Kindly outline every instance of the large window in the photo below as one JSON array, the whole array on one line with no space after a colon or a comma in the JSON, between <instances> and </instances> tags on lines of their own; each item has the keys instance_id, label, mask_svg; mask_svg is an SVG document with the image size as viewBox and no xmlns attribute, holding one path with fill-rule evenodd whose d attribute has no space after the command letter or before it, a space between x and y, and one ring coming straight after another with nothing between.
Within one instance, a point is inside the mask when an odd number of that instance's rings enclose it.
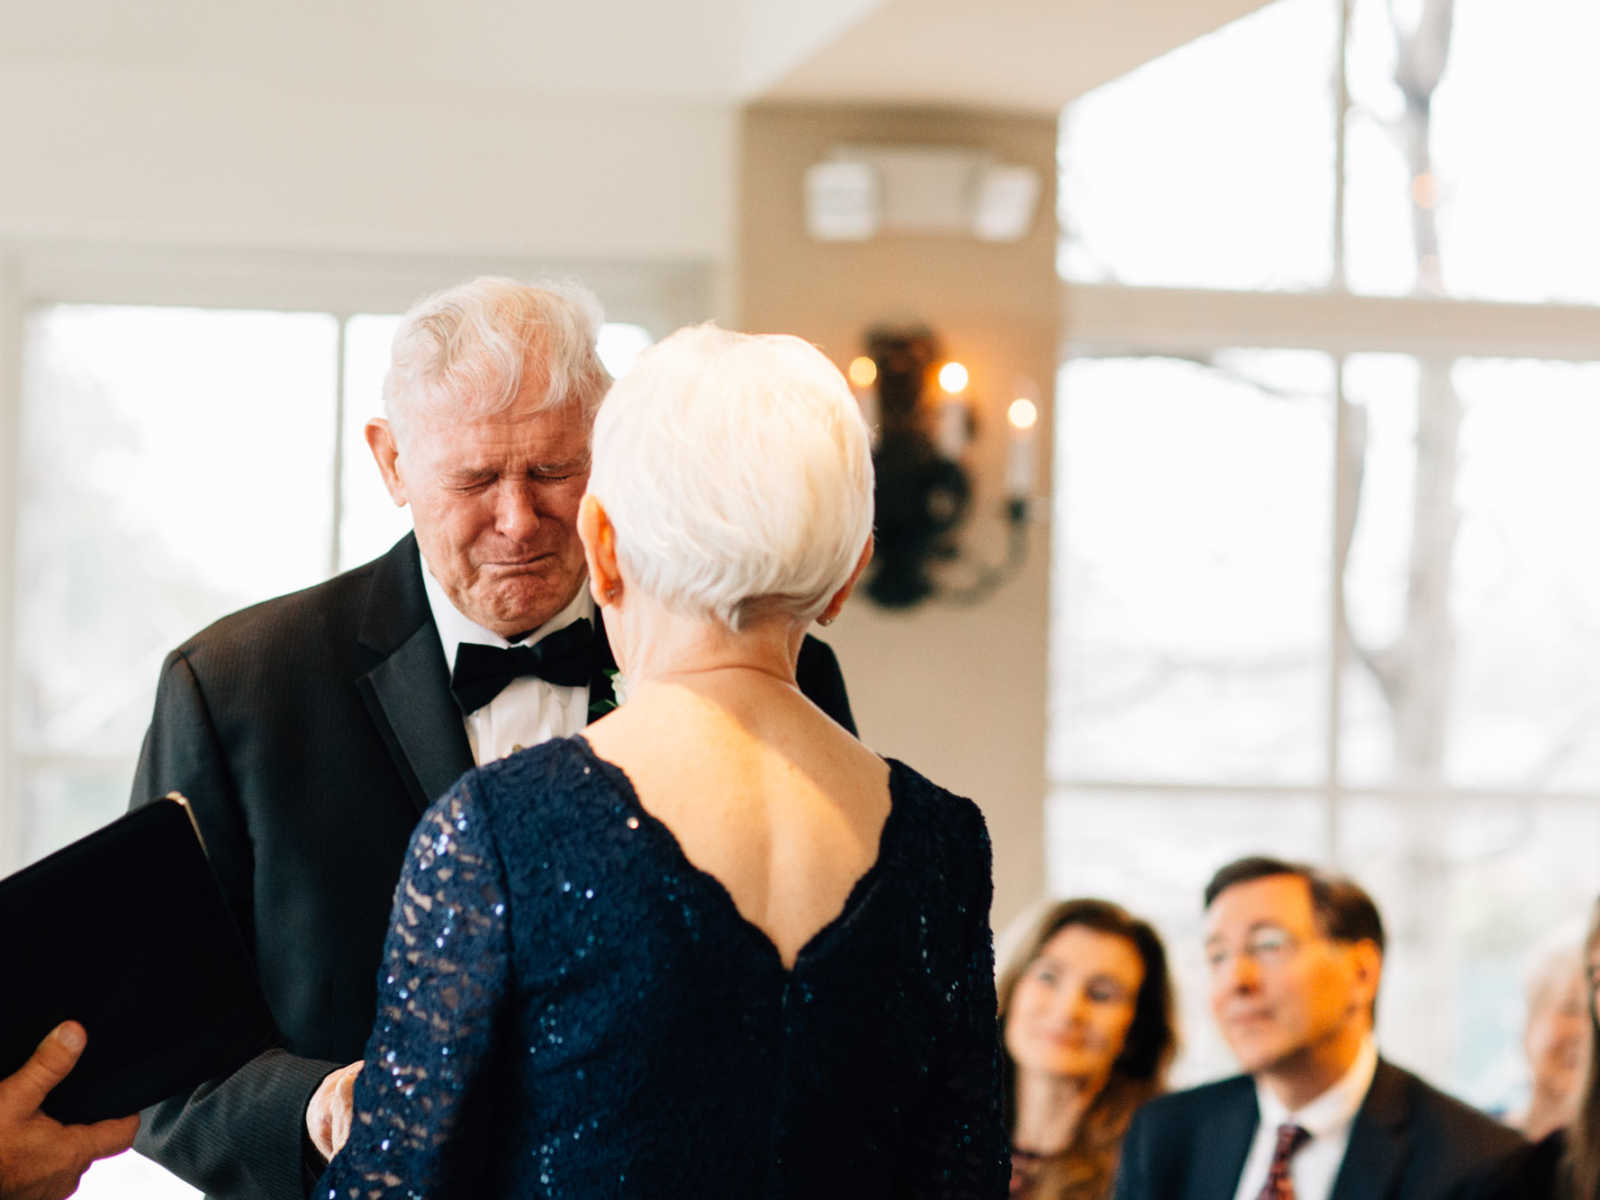
<instances>
[{"instance_id":1,"label":"large window","mask_svg":"<svg viewBox=\"0 0 1600 1200\"><path fill-rule=\"evenodd\" d=\"M409 528L409 515L391 504L361 434L365 420L381 411L381 385L397 315L51 303L34 308L25 316L16 506L17 534L12 725L15 848L0 874L43 855L122 813L164 653L204 625L249 603L313 583L380 554ZM131 1153L92 1168L80 1194L90 1200L154 1200L198 1195L157 1167ZM639 325L610 324L601 331L601 356L613 374L622 374L651 338Z\"/></svg>"},{"instance_id":2,"label":"large window","mask_svg":"<svg viewBox=\"0 0 1600 1200\"><path fill-rule=\"evenodd\" d=\"M318 581L381 553L409 528L408 516L389 502L361 432L367 418L377 414L395 316L309 313L58 304L37 309L26 319L18 497L18 577L15 642L18 698L14 731L20 774L21 860L30 861L121 811L163 654L203 625L246 604ZM649 337L636 326L610 325L602 333L604 354L613 370L623 371Z\"/></svg>"},{"instance_id":3,"label":"large window","mask_svg":"<svg viewBox=\"0 0 1600 1200\"><path fill-rule=\"evenodd\" d=\"M1589 550L1586 517L1599 510L1600 361L1600 270L1590 224L1598 186L1574 139L1597 88L1581 53L1600 30L1587 0L1502 5L1490 0L1281 0L1082 99L1062 116L1062 270L1067 282L1067 351L1059 382L1054 512L1049 851L1053 891L1106 894L1157 920L1171 943L1185 1002L1185 1083L1232 1069L1208 1015L1199 949L1200 890L1213 868L1242 853L1267 852L1337 864L1371 887L1392 931L1378 1030L1384 1051L1480 1104L1517 1103L1523 971L1536 947L1580 920L1600 885L1600 562ZM1552 302L1537 323L1504 301Z\"/></svg>"}]
</instances>

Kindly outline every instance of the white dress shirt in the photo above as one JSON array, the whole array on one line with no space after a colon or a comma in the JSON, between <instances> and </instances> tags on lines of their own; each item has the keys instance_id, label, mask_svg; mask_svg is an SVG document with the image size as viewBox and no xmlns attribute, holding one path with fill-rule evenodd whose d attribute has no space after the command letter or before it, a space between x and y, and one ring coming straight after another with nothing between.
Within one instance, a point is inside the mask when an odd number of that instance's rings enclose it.
<instances>
[{"instance_id":1,"label":"white dress shirt","mask_svg":"<svg viewBox=\"0 0 1600 1200\"><path fill-rule=\"evenodd\" d=\"M545 740L577 734L588 724L588 686L562 687L530 675L512 681L492 701L463 718L465 729L475 763L481 765ZM424 587L449 670L453 670L457 649L463 642L505 648L513 644L465 616L453 604L424 561L422 573ZM581 586L571 603L518 644L530 645L582 617L595 621L593 602L587 586Z\"/></svg>"},{"instance_id":2,"label":"white dress shirt","mask_svg":"<svg viewBox=\"0 0 1600 1200\"><path fill-rule=\"evenodd\" d=\"M1368 1036L1346 1075L1311 1102L1292 1113L1259 1079L1256 1084L1259 1121L1234 1200L1257 1200L1268 1179L1279 1127L1287 1123L1299 1125L1311 1135L1288 1162L1296 1200L1328 1200L1347 1148L1353 1123L1370 1088L1379 1058L1373 1040Z\"/></svg>"}]
</instances>

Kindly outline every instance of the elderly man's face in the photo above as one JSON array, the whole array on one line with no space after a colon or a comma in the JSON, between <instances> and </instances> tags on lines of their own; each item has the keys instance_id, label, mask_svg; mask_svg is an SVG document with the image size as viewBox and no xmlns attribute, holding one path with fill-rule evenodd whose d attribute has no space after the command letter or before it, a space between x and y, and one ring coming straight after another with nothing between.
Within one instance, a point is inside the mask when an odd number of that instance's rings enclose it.
<instances>
[{"instance_id":1,"label":"elderly man's face","mask_svg":"<svg viewBox=\"0 0 1600 1200\"><path fill-rule=\"evenodd\" d=\"M1532 1073L1534 1090L1552 1099L1573 1096L1580 1084L1590 1030L1588 985L1580 963L1575 956L1552 969L1534 996L1526 1021L1523 1044Z\"/></svg>"},{"instance_id":2,"label":"elderly man's face","mask_svg":"<svg viewBox=\"0 0 1600 1200\"><path fill-rule=\"evenodd\" d=\"M504 637L528 631L546 622L570 602L585 578L585 563L575 521L589 472L589 427L577 406L538 412L544 373L530 368L526 386L507 410L483 417L423 408L408 415L400 445L387 421L374 421L368 425L367 437L394 501L410 505L421 556L456 607L467 617Z\"/></svg>"}]
</instances>

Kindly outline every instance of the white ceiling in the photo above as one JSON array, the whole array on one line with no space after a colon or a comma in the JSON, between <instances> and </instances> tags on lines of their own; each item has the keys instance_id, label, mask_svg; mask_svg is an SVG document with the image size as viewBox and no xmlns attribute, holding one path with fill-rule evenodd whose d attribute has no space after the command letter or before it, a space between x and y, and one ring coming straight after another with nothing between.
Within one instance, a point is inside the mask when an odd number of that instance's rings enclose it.
<instances>
[{"instance_id":1,"label":"white ceiling","mask_svg":"<svg viewBox=\"0 0 1600 1200\"><path fill-rule=\"evenodd\" d=\"M979 0L881 0L859 22L800 63L765 92L767 98L819 102L843 101L997 109L1052 114L1073 98L1260 7L1265 0Z\"/></svg>"},{"instance_id":2,"label":"white ceiling","mask_svg":"<svg viewBox=\"0 0 1600 1200\"><path fill-rule=\"evenodd\" d=\"M469 0L0 0L0 67L57 64L122 71L199 72L283 84L315 93L422 96L445 89L538 96L721 103L758 99L951 105L1049 113L1077 94L1257 7L1263 0L805 0L603 0L562 4Z\"/></svg>"}]
</instances>

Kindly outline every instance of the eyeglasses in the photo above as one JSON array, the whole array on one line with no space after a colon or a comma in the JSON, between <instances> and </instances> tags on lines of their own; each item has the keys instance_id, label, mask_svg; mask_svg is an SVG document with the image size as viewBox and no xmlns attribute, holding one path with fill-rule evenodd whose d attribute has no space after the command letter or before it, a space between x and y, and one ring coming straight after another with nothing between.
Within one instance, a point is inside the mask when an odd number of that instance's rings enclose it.
<instances>
[{"instance_id":1,"label":"eyeglasses","mask_svg":"<svg viewBox=\"0 0 1600 1200\"><path fill-rule=\"evenodd\" d=\"M1302 939L1281 928L1273 926L1258 926L1251 931L1236 951L1216 942L1207 943L1205 951L1208 967L1214 973L1222 970L1234 956L1248 959L1263 968L1272 969L1286 964L1305 946L1317 941L1328 940L1320 936Z\"/></svg>"}]
</instances>

